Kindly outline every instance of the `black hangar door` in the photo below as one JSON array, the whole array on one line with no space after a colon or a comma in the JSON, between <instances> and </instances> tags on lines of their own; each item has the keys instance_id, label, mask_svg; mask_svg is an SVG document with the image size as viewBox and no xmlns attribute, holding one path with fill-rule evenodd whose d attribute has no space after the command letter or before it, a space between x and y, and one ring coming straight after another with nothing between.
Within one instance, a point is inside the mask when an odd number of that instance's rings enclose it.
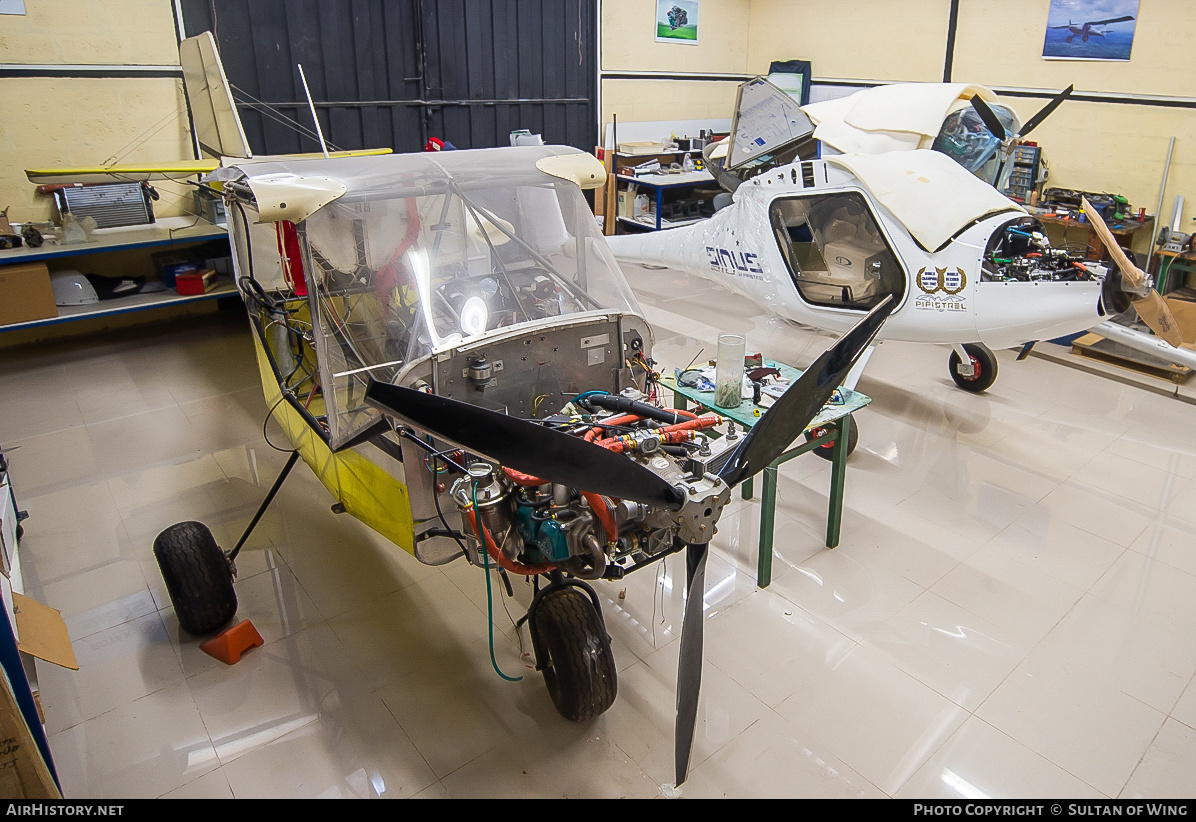
<instances>
[{"instance_id":1,"label":"black hangar door","mask_svg":"<svg viewBox=\"0 0 1196 822\"><path fill-rule=\"evenodd\" d=\"M297 64L301 63L329 148L351 149L387 147L399 152L420 151L432 136L464 149L509 145L512 130L527 129L552 144L565 144L592 152L597 133L596 0L181 0L185 36L213 31L252 151L261 155L319 151ZM300 135L284 120L292 118L310 133Z\"/></svg>"}]
</instances>

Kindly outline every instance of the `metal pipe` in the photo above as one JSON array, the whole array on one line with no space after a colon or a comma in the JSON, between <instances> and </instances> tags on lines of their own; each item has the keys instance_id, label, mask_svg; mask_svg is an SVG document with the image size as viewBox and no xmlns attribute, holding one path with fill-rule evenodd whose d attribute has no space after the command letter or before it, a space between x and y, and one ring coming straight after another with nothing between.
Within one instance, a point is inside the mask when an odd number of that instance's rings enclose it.
<instances>
[{"instance_id":1,"label":"metal pipe","mask_svg":"<svg viewBox=\"0 0 1196 822\"><path fill-rule=\"evenodd\" d=\"M297 65L309 107L315 126L324 158L329 158L329 152L323 136L321 127L316 113L315 106L310 93L302 65L297 63Z\"/></svg>"},{"instance_id":2,"label":"metal pipe","mask_svg":"<svg viewBox=\"0 0 1196 822\"><path fill-rule=\"evenodd\" d=\"M1170 139L1158 200L1155 212L1155 237L1158 237L1158 231L1161 214L1161 210L1165 194L1174 145L1176 139L1173 135ZM1147 263L1147 271L1149 272L1153 264L1155 255L1157 248L1157 243L1152 240L1151 247L1151 251Z\"/></svg>"},{"instance_id":3,"label":"metal pipe","mask_svg":"<svg viewBox=\"0 0 1196 822\"><path fill-rule=\"evenodd\" d=\"M1099 335L1151 356L1156 357L1162 361L1185 366L1196 370L1196 352L1185 348L1175 348L1157 336L1142 333L1110 321L1107 321L1089 330Z\"/></svg>"}]
</instances>

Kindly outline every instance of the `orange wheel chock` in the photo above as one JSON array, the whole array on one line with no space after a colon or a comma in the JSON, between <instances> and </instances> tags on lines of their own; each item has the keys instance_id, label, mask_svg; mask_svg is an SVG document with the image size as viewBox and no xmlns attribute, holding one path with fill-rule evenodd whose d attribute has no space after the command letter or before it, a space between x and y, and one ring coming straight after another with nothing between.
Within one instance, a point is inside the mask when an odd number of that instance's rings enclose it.
<instances>
[{"instance_id":1,"label":"orange wheel chock","mask_svg":"<svg viewBox=\"0 0 1196 822\"><path fill-rule=\"evenodd\" d=\"M263 639L250 620L245 620L214 637L201 643L199 647L207 654L229 665L234 664L239 661L243 653L251 648L263 645Z\"/></svg>"}]
</instances>

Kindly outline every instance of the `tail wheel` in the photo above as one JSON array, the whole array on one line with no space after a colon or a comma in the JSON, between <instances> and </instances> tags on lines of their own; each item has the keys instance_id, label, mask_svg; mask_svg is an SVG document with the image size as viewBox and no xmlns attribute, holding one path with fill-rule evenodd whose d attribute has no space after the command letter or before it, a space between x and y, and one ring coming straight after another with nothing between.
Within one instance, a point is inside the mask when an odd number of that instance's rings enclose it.
<instances>
[{"instance_id":1,"label":"tail wheel","mask_svg":"<svg viewBox=\"0 0 1196 822\"><path fill-rule=\"evenodd\" d=\"M973 375L969 377L960 373L960 366L962 361L957 352L952 351L949 361L949 369L954 382L962 389L973 392L981 392L986 390L994 384L997 376L997 361L993 352L985 345L978 343L963 344L964 350L968 355L972 365Z\"/></svg>"},{"instance_id":2,"label":"tail wheel","mask_svg":"<svg viewBox=\"0 0 1196 822\"><path fill-rule=\"evenodd\" d=\"M857 445L859 432L854 416L847 416L847 456L853 453ZM830 442L813 449L813 453L827 460L833 460L833 453L836 442ZM820 427L811 429L804 434L807 442L811 441L827 433L829 429Z\"/></svg>"},{"instance_id":3,"label":"tail wheel","mask_svg":"<svg viewBox=\"0 0 1196 822\"><path fill-rule=\"evenodd\" d=\"M593 719L608 709L614 702L617 692L617 675L609 638L600 616L588 596L578 588L566 587L546 594L536 608L534 624L541 656L539 661L550 697L558 712L566 719L577 722Z\"/></svg>"},{"instance_id":4,"label":"tail wheel","mask_svg":"<svg viewBox=\"0 0 1196 822\"><path fill-rule=\"evenodd\" d=\"M185 632L197 635L209 633L229 622L237 611L237 601L229 563L208 528L199 522L183 522L172 525L159 534L154 543L153 550L180 625Z\"/></svg>"}]
</instances>

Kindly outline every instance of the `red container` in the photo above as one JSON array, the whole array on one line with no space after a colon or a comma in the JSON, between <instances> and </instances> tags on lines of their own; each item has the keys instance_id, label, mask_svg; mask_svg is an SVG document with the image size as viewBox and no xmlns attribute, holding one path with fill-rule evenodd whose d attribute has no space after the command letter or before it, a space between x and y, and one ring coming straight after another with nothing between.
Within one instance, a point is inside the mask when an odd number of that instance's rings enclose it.
<instances>
[{"instance_id":1,"label":"red container","mask_svg":"<svg viewBox=\"0 0 1196 822\"><path fill-rule=\"evenodd\" d=\"M201 295L208 292L216 285L216 273L214 269L198 269L179 273L175 279L175 286L178 294L184 296Z\"/></svg>"}]
</instances>

